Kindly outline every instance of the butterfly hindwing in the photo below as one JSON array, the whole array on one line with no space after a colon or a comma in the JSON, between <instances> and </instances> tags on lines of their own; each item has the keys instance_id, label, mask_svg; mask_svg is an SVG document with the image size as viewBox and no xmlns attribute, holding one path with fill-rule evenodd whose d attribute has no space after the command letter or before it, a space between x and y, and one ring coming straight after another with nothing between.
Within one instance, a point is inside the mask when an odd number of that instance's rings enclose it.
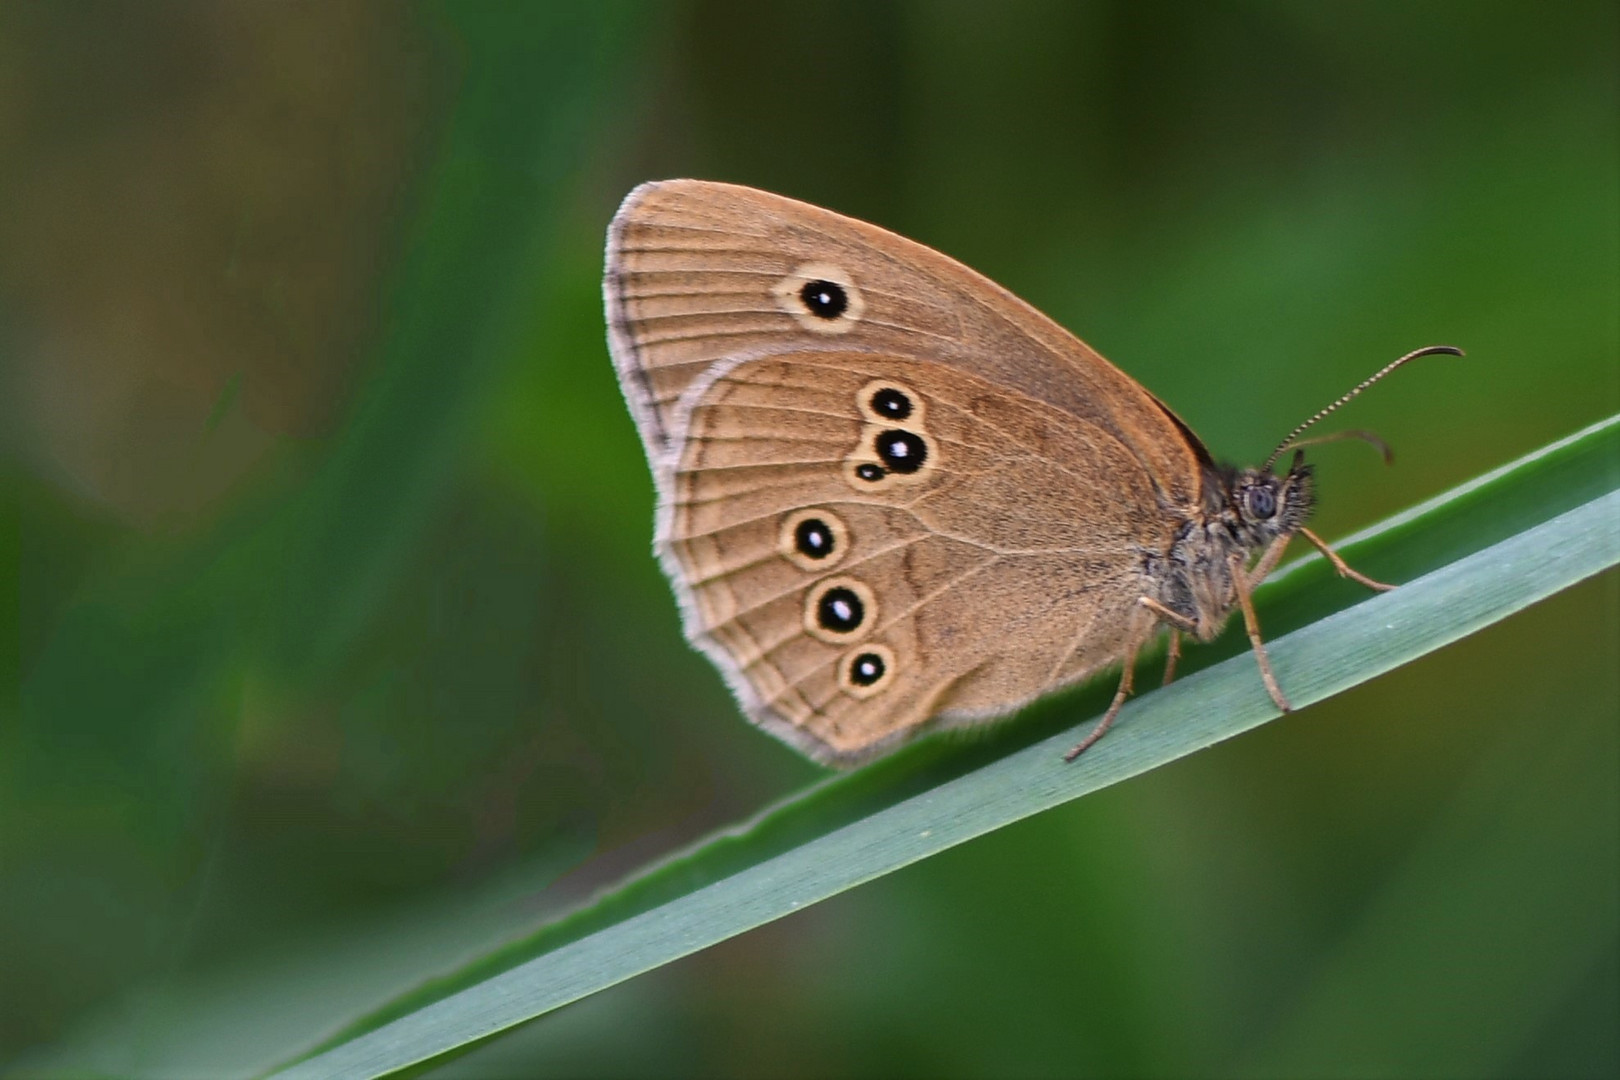
<instances>
[{"instance_id":1,"label":"butterfly hindwing","mask_svg":"<svg viewBox=\"0 0 1620 1080\"><path fill-rule=\"evenodd\" d=\"M679 456L665 472L659 548L682 600L689 636L716 660L752 718L822 760L853 761L902 738L937 715L948 721L997 714L1107 663L1132 625L1132 612L1079 599L1128 595L1135 570L1129 521L1090 477L1111 476L1147 485L1142 468L1123 446L1042 403L928 361L869 353L814 350L719 365L691 387L671 417L683 435Z\"/></svg>"}]
</instances>

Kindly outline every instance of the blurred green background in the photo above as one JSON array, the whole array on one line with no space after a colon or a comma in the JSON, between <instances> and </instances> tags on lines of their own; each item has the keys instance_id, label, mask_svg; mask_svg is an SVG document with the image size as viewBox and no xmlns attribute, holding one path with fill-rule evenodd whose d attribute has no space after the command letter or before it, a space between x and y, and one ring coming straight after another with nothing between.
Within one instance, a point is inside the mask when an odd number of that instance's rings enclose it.
<instances>
[{"instance_id":1,"label":"blurred green background","mask_svg":"<svg viewBox=\"0 0 1620 1080\"><path fill-rule=\"evenodd\" d=\"M1254 463L1297 421L1403 350L1440 341L1469 349L1467 361L1426 360L1358 402L1346 424L1377 430L1397 447L1394 469L1353 443L1320 451L1321 533L1342 535L1620 409L1620 7L1612 3L718 3L419 6L348 3L12 3L0 8L0 544L0 683L0 1062L56 1041L162 1040L181 1021L233 1033L224 1054L251 1052L223 1003L267 994L298 1045L368 1004L817 779L821 771L742 721L713 669L683 644L671 596L650 555L651 481L604 348L599 292L602 231L623 193L643 179L688 175L750 183L878 222L960 257L1053 315L1172 404L1219 456ZM1620 1067L1620 581L1613 572L1380 681L1137 780L1014 826L565 1010L449 1066L448 1075L961 1076L1613 1076Z\"/></svg>"}]
</instances>

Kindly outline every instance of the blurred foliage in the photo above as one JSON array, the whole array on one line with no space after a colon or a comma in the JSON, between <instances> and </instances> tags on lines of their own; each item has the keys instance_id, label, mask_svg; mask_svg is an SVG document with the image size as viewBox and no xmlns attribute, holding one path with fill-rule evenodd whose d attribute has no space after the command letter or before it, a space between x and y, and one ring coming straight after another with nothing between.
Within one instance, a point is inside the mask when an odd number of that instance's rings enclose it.
<instances>
[{"instance_id":1,"label":"blurred foliage","mask_svg":"<svg viewBox=\"0 0 1620 1080\"><path fill-rule=\"evenodd\" d=\"M683 645L667 588L648 554L652 486L605 356L598 291L602 229L625 190L653 176L693 175L751 183L872 219L961 257L1067 324L1173 405L1219 454L1254 461L1293 423L1402 350L1441 340L1468 348L1466 363L1418 365L1354 407L1399 453L1391 471L1350 446L1323 448L1321 532L1338 535L1620 409L1620 9L1610 2L1520 3L673 3L661 5L34 3L0 7L0 550L17 572L0 578L0 1059L221 980L270 980L280 961L429 908L459 934L419 964L369 970L372 995L406 987L482 934L532 925L640 865L821 775L740 719L712 669ZM1612 573L1423 662L1245 738L995 834L564 1011L449 1067L466 1075L860 1074L1610 1075L1620 1067L1619 583Z\"/></svg>"}]
</instances>

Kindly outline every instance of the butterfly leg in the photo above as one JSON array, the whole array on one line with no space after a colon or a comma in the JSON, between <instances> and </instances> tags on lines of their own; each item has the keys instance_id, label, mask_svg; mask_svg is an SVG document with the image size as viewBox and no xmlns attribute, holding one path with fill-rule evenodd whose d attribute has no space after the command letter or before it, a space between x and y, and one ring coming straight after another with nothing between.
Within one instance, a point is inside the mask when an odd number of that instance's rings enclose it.
<instances>
[{"instance_id":1,"label":"butterfly leg","mask_svg":"<svg viewBox=\"0 0 1620 1080\"><path fill-rule=\"evenodd\" d=\"M1284 533L1272 542L1252 569L1246 575L1247 587L1251 590L1259 585L1276 567L1292 538L1293 533Z\"/></svg>"},{"instance_id":2,"label":"butterfly leg","mask_svg":"<svg viewBox=\"0 0 1620 1080\"><path fill-rule=\"evenodd\" d=\"M1095 728L1080 742L1063 756L1064 762L1072 762L1103 736L1111 726L1133 688L1134 665L1138 647L1133 645L1125 656L1122 676L1116 693L1109 707Z\"/></svg>"},{"instance_id":3,"label":"butterfly leg","mask_svg":"<svg viewBox=\"0 0 1620 1080\"><path fill-rule=\"evenodd\" d=\"M1261 635L1258 621L1251 597L1249 581L1243 571L1240 556L1234 556L1232 567L1237 596L1243 613L1247 633L1260 670L1263 683L1274 702L1282 712L1292 712L1292 706L1283 694L1271 668Z\"/></svg>"},{"instance_id":4,"label":"butterfly leg","mask_svg":"<svg viewBox=\"0 0 1620 1080\"><path fill-rule=\"evenodd\" d=\"M1180 653L1180 632L1196 633L1197 627L1196 621L1178 613L1150 597L1143 596L1138 599L1139 604L1151 611L1163 621L1170 624L1170 630L1167 660L1162 685L1168 685L1172 681Z\"/></svg>"},{"instance_id":5,"label":"butterfly leg","mask_svg":"<svg viewBox=\"0 0 1620 1080\"><path fill-rule=\"evenodd\" d=\"M1169 632L1166 663L1161 686L1167 686L1172 682L1180 655L1180 645L1181 633L1179 629L1172 626Z\"/></svg>"},{"instance_id":6,"label":"butterfly leg","mask_svg":"<svg viewBox=\"0 0 1620 1080\"><path fill-rule=\"evenodd\" d=\"M1340 576L1346 577L1376 591L1392 591L1397 586L1376 581L1361 574L1349 566L1338 553L1323 540L1309 529L1301 528L1300 532L1305 538L1322 552Z\"/></svg>"},{"instance_id":7,"label":"butterfly leg","mask_svg":"<svg viewBox=\"0 0 1620 1080\"><path fill-rule=\"evenodd\" d=\"M1161 619L1172 624L1171 626L1195 633L1198 625L1196 621L1169 608L1153 598L1146 596L1138 597L1137 603L1151 611Z\"/></svg>"}]
</instances>

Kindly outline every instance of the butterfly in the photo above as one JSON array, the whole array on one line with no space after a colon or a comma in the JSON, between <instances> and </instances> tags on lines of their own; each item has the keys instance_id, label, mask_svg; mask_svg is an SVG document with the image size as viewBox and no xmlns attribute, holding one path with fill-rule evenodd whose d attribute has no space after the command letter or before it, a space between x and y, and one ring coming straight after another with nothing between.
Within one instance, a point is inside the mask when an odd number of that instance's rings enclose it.
<instances>
[{"instance_id":1,"label":"butterfly","mask_svg":"<svg viewBox=\"0 0 1620 1080\"><path fill-rule=\"evenodd\" d=\"M675 590L688 639L716 663L750 720L821 762L848 766L926 730L986 720L1117 664L1123 672L1111 706L1069 760L1102 736L1131 692L1137 652L1168 629L1170 681L1183 634L1207 641L1240 609L1267 689L1280 710L1290 709L1268 661L1250 595L1296 535L1321 548L1339 572L1375 589L1390 588L1356 573L1305 525L1313 507L1312 470L1297 447L1306 428L1415 356L1461 351L1438 345L1404 355L1293 431L1259 469L1218 465L1195 434L1165 403L1032 306L947 256L873 225L768 192L717 182L675 180L642 184L628 195L609 226L604 283L609 347L623 393L645 446L657 491L655 550ZM1286 469L1272 469L1290 446L1297 449Z\"/></svg>"}]
</instances>

